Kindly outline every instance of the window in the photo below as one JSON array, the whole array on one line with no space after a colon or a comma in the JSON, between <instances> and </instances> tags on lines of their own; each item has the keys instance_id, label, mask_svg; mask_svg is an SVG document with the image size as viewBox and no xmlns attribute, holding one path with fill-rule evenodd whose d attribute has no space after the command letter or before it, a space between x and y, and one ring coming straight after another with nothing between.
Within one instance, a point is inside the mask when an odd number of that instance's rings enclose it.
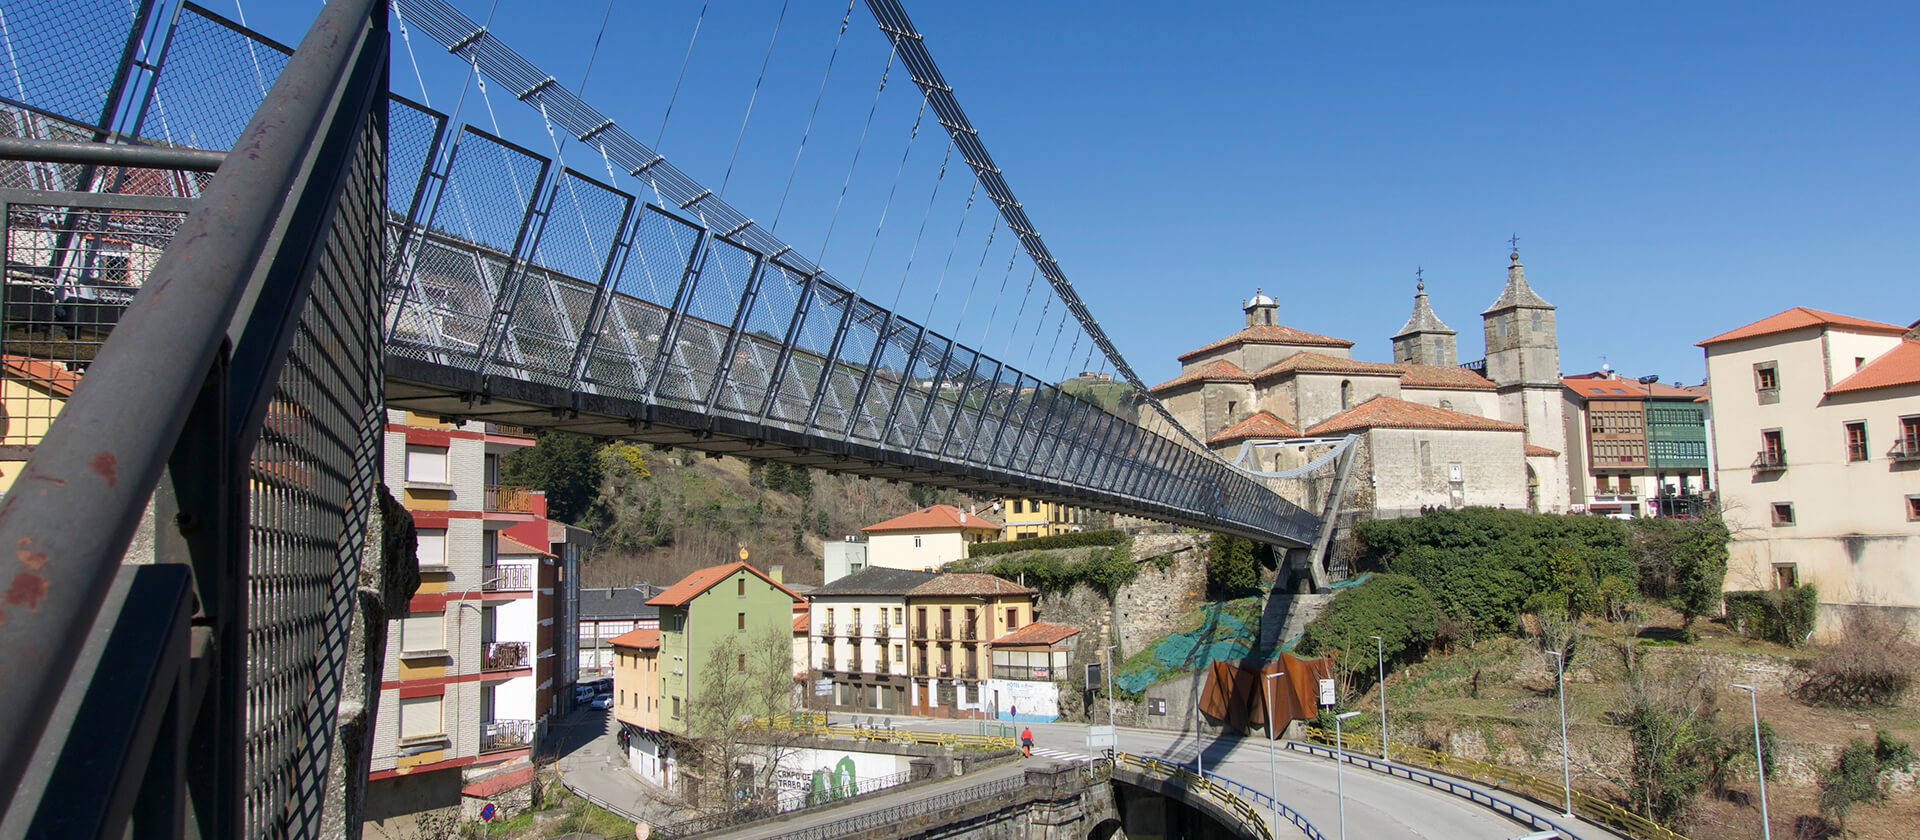
<instances>
[{"instance_id":1,"label":"window","mask_svg":"<svg viewBox=\"0 0 1920 840\"><path fill-rule=\"evenodd\" d=\"M1774 569L1774 574L1776 588L1785 589L1797 586L1797 566L1793 564L1775 564Z\"/></svg>"},{"instance_id":2,"label":"window","mask_svg":"<svg viewBox=\"0 0 1920 840\"><path fill-rule=\"evenodd\" d=\"M1016 630L1019 626L1018 609L1009 607L1006 611L1006 624L1009 631Z\"/></svg>"},{"instance_id":3,"label":"window","mask_svg":"<svg viewBox=\"0 0 1920 840\"><path fill-rule=\"evenodd\" d=\"M447 564L446 545L446 529L420 529L417 533L417 545L416 556L419 566L424 569L445 568Z\"/></svg>"},{"instance_id":4,"label":"window","mask_svg":"<svg viewBox=\"0 0 1920 840\"><path fill-rule=\"evenodd\" d=\"M922 548L922 536L916 536L913 538L914 548Z\"/></svg>"},{"instance_id":5,"label":"window","mask_svg":"<svg viewBox=\"0 0 1920 840\"><path fill-rule=\"evenodd\" d=\"M745 597L746 593L746 581L744 577L737 579L737 597Z\"/></svg>"},{"instance_id":6,"label":"window","mask_svg":"<svg viewBox=\"0 0 1920 840\"><path fill-rule=\"evenodd\" d=\"M1907 519L1910 521L1920 521L1920 495L1910 495L1906 497L1906 507Z\"/></svg>"},{"instance_id":7,"label":"window","mask_svg":"<svg viewBox=\"0 0 1920 840\"><path fill-rule=\"evenodd\" d=\"M1351 409L1353 392L1353 387L1350 380L1343 380L1340 386L1340 398L1341 410Z\"/></svg>"},{"instance_id":8,"label":"window","mask_svg":"<svg viewBox=\"0 0 1920 840\"><path fill-rule=\"evenodd\" d=\"M449 483L447 467L448 448L444 447L435 447L408 445L406 449L406 481L410 482L444 484Z\"/></svg>"},{"instance_id":9,"label":"window","mask_svg":"<svg viewBox=\"0 0 1920 840\"><path fill-rule=\"evenodd\" d=\"M1531 327L1534 332L1541 332L1545 330L1544 321L1544 312L1537 310L1531 311Z\"/></svg>"},{"instance_id":10,"label":"window","mask_svg":"<svg viewBox=\"0 0 1920 840\"><path fill-rule=\"evenodd\" d=\"M1855 462L1868 460L1866 426L1864 422L1849 422L1844 425L1847 448L1847 458L1849 462Z\"/></svg>"},{"instance_id":11,"label":"window","mask_svg":"<svg viewBox=\"0 0 1920 840\"><path fill-rule=\"evenodd\" d=\"M1755 385L1761 404L1778 403L1779 376L1777 368L1777 362L1769 361L1755 364L1754 368L1755 376Z\"/></svg>"},{"instance_id":12,"label":"window","mask_svg":"<svg viewBox=\"0 0 1920 840\"><path fill-rule=\"evenodd\" d=\"M1024 513L1024 501L1017 499L1012 502L1012 512L1016 514Z\"/></svg>"},{"instance_id":13,"label":"window","mask_svg":"<svg viewBox=\"0 0 1920 840\"><path fill-rule=\"evenodd\" d=\"M623 706L627 705L626 691L622 688L619 692L619 704Z\"/></svg>"},{"instance_id":14,"label":"window","mask_svg":"<svg viewBox=\"0 0 1920 840\"><path fill-rule=\"evenodd\" d=\"M442 696L435 696L400 699L400 736L403 740L441 736L445 733L442 721Z\"/></svg>"},{"instance_id":15,"label":"window","mask_svg":"<svg viewBox=\"0 0 1920 840\"><path fill-rule=\"evenodd\" d=\"M681 716L681 698L677 696L673 697L671 717L678 720Z\"/></svg>"},{"instance_id":16,"label":"window","mask_svg":"<svg viewBox=\"0 0 1920 840\"><path fill-rule=\"evenodd\" d=\"M444 613L439 613L408 616L401 623L401 648L403 652L445 651L444 626Z\"/></svg>"},{"instance_id":17,"label":"window","mask_svg":"<svg viewBox=\"0 0 1920 840\"><path fill-rule=\"evenodd\" d=\"M1229 420L1234 416L1237 406L1237 401L1230 400L1227 404L1227 408L1226 412Z\"/></svg>"},{"instance_id":18,"label":"window","mask_svg":"<svg viewBox=\"0 0 1920 840\"><path fill-rule=\"evenodd\" d=\"M737 662L737 672L742 673L746 671L746 654L739 654Z\"/></svg>"},{"instance_id":19,"label":"window","mask_svg":"<svg viewBox=\"0 0 1920 840\"><path fill-rule=\"evenodd\" d=\"M892 607L892 620L895 625L904 625L903 611L903 607Z\"/></svg>"},{"instance_id":20,"label":"window","mask_svg":"<svg viewBox=\"0 0 1920 840\"><path fill-rule=\"evenodd\" d=\"M1789 526L1794 524L1794 515L1792 503L1773 503L1772 508L1772 523L1776 526Z\"/></svg>"},{"instance_id":21,"label":"window","mask_svg":"<svg viewBox=\"0 0 1920 840\"><path fill-rule=\"evenodd\" d=\"M1920 457L1920 416L1900 418L1900 446L1896 455L1909 458Z\"/></svg>"},{"instance_id":22,"label":"window","mask_svg":"<svg viewBox=\"0 0 1920 840\"><path fill-rule=\"evenodd\" d=\"M1866 357L1855 357L1854 362L1856 370L1860 369L1866 362Z\"/></svg>"},{"instance_id":23,"label":"window","mask_svg":"<svg viewBox=\"0 0 1920 840\"><path fill-rule=\"evenodd\" d=\"M737 613L737 632L744 632L746 628L745 612Z\"/></svg>"},{"instance_id":24,"label":"window","mask_svg":"<svg viewBox=\"0 0 1920 840\"><path fill-rule=\"evenodd\" d=\"M1785 456L1783 434L1780 430L1768 430L1762 432L1763 442L1762 456L1766 464L1776 466L1785 464Z\"/></svg>"}]
</instances>

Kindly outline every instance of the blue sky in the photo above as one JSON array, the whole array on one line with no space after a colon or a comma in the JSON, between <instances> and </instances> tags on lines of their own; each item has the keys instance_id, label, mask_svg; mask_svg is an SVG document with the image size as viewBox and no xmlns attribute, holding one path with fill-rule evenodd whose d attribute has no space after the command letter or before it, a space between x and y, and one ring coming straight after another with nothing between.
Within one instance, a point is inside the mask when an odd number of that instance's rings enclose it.
<instances>
[{"instance_id":1,"label":"blue sky","mask_svg":"<svg viewBox=\"0 0 1920 840\"><path fill-rule=\"evenodd\" d=\"M1905 324L1920 316L1913 276L1920 259L1919 65L1910 60L1920 9L1912 4L1615 3L1221 4L975 2L906 4L944 74L1039 231L1101 323L1149 385L1177 373L1175 357L1239 326L1238 303L1258 286L1282 301L1282 323L1355 341L1356 358L1388 360L1388 339L1410 313L1415 266L1423 267L1436 312L1461 335L1462 360L1481 355L1479 314L1500 292L1513 233L1536 291L1559 307L1562 371L1576 374L1608 363L1625 373L1699 382L1699 339L1797 305ZM954 168L932 193L945 138L929 118L900 167L918 96L897 68L877 108L827 250L820 250L888 52L862 3L857 3L777 233L872 299L930 317L931 325L1019 361L1028 350L1043 298L993 294L1027 285L1029 264L1006 273L1006 236L982 257L989 218L978 205L959 228L967 180ZM781 0L711 0L660 150L757 220L773 219L846 4L791 1L730 178L725 175ZM649 143L659 130L701 2L616 3L584 97ZM565 84L577 87L607 2L500 0L493 31ZM445 111L461 98L462 69L415 32L428 98ZM318 4L255 2L245 10L255 28L296 41ZM503 132L531 148L551 150L535 115L496 89L490 98ZM395 48L394 88L418 99L412 63ZM488 127L484 102L470 89L462 117ZM568 163L598 172L598 159L572 147ZM456 0L469 16L485 18L486 3Z\"/></svg>"}]
</instances>

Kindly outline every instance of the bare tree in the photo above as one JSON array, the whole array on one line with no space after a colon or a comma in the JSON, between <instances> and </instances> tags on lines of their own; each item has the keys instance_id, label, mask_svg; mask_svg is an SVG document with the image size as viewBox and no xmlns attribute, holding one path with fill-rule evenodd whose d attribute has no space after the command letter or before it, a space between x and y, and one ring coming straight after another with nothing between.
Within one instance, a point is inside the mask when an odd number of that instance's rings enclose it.
<instances>
[{"instance_id":1,"label":"bare tree","mask_svg":"<svg viewBox=\"0 0 1920 840\"><path fill-rule=\"evenodd\" d=\"M768 728L757 724L770 718L790 715L799 708L790 635L774 630L751 636L730 633L713 646L700 679L689 721L712 796L706 804L709 809L732 811L749 803L772 809L777 795L776 778L780 764L790 761L798 736L789 728Z\"/></svg>"}]
</instances>

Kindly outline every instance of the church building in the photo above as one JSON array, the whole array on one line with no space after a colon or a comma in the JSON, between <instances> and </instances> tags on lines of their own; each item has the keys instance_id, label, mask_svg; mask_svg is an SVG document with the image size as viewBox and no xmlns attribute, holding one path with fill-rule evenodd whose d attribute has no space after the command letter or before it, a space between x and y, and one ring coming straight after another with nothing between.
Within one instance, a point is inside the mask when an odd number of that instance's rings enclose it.
<instances>
[{"instance_id":1,"label":"church building","mask_svg":"<svg viewBox=\"0 0 1920 840\"><path fill-rule=\"evenodd\" d=\"M1430 507L1489 506L1545 512L1566 511L1565 431L1553 307L1530 288L1516 250L1511 256L1506 286L1483 315L1485 360L1459 364L1455 332L1433 312L1423 281L1417 284L1412 314L1391 340L1391 364L1352 359L1353 342L1279 324L1277 301L1260 291L1243 303L1244 328L1181 356L1181 374L1151 389L1180 423L1225 456L1253 469L1276 473L1306 464L1350 434L1359 435L1360 450L1349 492L1350 503L1376 518L1410 515ZM1304 480L1286 493L1313 510L1323 504L1328 481Z\"/></svg>"}]
</instances>

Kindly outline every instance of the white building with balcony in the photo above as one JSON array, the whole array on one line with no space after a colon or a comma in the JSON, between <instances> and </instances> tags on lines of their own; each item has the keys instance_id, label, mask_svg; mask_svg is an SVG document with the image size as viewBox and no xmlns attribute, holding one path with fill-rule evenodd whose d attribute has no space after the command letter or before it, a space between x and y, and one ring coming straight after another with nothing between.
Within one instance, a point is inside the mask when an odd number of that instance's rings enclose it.
<instances>
[{"instance_id":1,"label":"white building with balcony","mask_svg":"<svg viewBox=\"0 0 1920 840\"><path fill-rule=\"evenodd\" d=\"M908 667L907 591L938 576L934 573L875 566L860 570L819 587L809 593L809 673L817 692L807 699L814 710L877 714L909 714L911 685ZM825 687L826 695L818 695L819 687Z\"/></svg>"}]
</instances>

